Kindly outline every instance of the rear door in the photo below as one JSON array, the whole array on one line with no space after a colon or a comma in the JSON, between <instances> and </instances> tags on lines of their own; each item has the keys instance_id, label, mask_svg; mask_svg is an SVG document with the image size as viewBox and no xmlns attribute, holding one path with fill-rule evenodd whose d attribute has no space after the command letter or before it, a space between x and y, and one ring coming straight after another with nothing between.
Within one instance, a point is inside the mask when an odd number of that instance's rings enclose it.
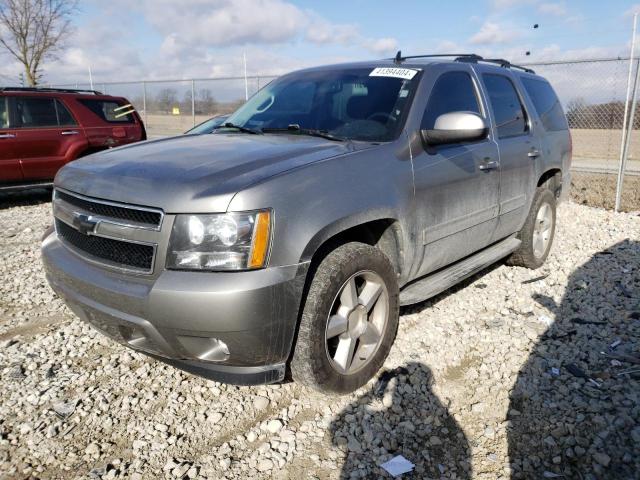
<instances>
[{"instance_id":1,"label":"rear door","mask_svg":"<svg viewBox=\"0 0 640 480\"><path fill-rule=\"evenodd\" d=\"M494 71L484 71L481 76L487 95L493 118L494 137L498 144L500 163L500 181L499 222L492 240L496 241L520 230L530 207L535 188L535 159L539 152L538 139L534 136L530 119L521 97L510 74L494 73Z\"/></svg>"},{"instance_id":2,"label":"rear door","mask_svg":"<svg viewBox=\"0 0 640 480\"><path fill-rule=\"evenodd\" d=\"M569 172L570 166L571 142L567 120L559 100L551 85L544 79L523 74L518 77L531 102L530 110L538 113L533 122L534 132L538 136L540 147L540 155L536 160L536 178L540 178L543 173L553 169L559 169L563 172Z\"/></svg>"},{"instance_id":3,"label":"rear door","mask_svg":"<svg viewBox=\"0 0 640 480\"><path fill-rule=\"evenodd\" d=\"M16 182L22 180L22 175L19 160L16 154L16 134L14 130L10 128L9 113L9 104L7 96L0 96L0 183L7 183Z\"/></svg>"},{"instance_id":4,"label":"rear door","mask_svg":"<svg viewBox=\"0 0 640 480\"><path fill-rule=\"evenodd\" d=\"M40 96L15 96L13 100L16 123L17 149L24 178L28 180L52 179L56 173L64 164L73 159L86 143L83 131L64 104L56 98Z\"/></svg>"}]
</instances>

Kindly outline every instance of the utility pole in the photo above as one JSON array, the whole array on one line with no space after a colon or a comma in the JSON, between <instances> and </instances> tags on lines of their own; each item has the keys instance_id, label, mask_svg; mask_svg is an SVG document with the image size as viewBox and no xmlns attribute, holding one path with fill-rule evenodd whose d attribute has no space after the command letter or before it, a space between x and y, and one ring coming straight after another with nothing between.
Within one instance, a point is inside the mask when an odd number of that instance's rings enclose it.
<instances>
[{"instance_id":1,"label":"utility pole","mask_svg":"<svg viewBox=\"0 0 640 480\"><path fill-rule=\"evenodd\" d=\"M88 68L89 78L90 86L90 90L92 90L94 89L93 85L93 81L92 74L91 66L89 64Z\"/></svg>"},{"instance_id":2,"label":"utility pole","mask_svg":"<svg viewBox=\"0 0 640 480\"><path fill-rule=\"evenodd\" d=\"M248 87L247 72L247 68L246 53L243 52L244 73L245 91L245 101L248 100Z\"/></svg>"},{"instance_id":3,"label":"utility pole","mask_svg":"<svg viewBox=\"0 0 640 480\"><path fill-rule=\"evenodd\" d=\"M629 120L629 107L631 99L632 72L633 68L636 39L637 21L638 13L634 13L633 20L632 38L629 65L627 89L622 130L622 135L620 151L620 159L618 173L616 192L615 205L614 209L617 213L620 208L624 173L627 156L629 143L635 115L635 108L637 96L638 81L638 77L640 66L639 62L636 68L636 77L633 89L633 105Z\"/></svg>"}]
</instances>

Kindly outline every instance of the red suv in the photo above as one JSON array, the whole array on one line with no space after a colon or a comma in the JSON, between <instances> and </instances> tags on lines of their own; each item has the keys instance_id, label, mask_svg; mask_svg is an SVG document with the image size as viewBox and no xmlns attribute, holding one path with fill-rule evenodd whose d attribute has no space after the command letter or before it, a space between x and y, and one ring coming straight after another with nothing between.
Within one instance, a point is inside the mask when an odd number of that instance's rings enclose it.
<instances>
[{"instance_id":1,"label":"red suv","mask_svg":"<svg viewBox=\"0 0 640 480\"><path fill-rule=\"evenodd\" d=\"M70 161L97 151L146 139L146 133L142 120L131 104L125 98L105 95L95 91L34 88L8 88L0 88L0 191L37 186L50 185L58 169Z\"/></svg>"}]
</instances>

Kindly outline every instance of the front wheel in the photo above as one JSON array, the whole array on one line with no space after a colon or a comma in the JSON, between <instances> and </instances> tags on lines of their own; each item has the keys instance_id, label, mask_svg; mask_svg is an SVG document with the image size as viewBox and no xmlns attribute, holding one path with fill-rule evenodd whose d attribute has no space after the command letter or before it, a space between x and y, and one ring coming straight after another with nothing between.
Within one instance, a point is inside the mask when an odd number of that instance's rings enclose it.
<instances>
[{"instance_id":1,"label":"front wheel","mask_svg":"<svg viewBox=\"0 0 640 480\"><path fill-rule=\"evenodd\" d=\"M326 393L349 393L364 385L381 367L388 354L396 334L399 313L398 288L395 271L388 258L377 248L365 244L353 242L340 246L326 256L318 267L310 285L303 311L299 331L291 364L292 377L296 381Z\"/></svg>"},{"instance_id":2,"label":"front wheel","mask_svg":"<svg viewBox=\"0 0 640 480\"><path fill-rule=\"evenodd\" d=\"M556 198L550 190L544 187L538 187L535 194L531 209L523 227L517 236L522 242L519 248L507 260L507 264L535 269L541 267L548 256L555 235L556 217Z\"/></svg>"}]
</instances>

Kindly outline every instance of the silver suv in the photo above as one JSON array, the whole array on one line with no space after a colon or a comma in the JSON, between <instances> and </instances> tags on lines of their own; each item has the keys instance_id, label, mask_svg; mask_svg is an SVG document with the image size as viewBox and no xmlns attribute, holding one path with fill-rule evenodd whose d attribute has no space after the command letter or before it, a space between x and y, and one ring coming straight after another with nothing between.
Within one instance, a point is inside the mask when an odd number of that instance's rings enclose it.
<instances>
[{"instance_id":1,"label":"silver suv","mask_svg":"<svg viewBox=\"0 0 640 480\"><path fill-rule=\"evenodd\" d=\"M554 237L556 203L568 189L571 141L562 107L548 82L525 68L471 54L448 59L437 56L403 57L399 53L395 59L319 67L287 74L262 89L212 133L162 139L102 152L65 166L56 176L53 206L56 227L44 237L42 251L48 281L78 316L120 343L192 373L224 382L251 384L281 381L289 371L295 380L325 392L344 393L360 387L376 374L389 352L397 330L400 306L424 301L504 257L511 264L537 269L546 259Z\"/></svg>"}]
</instances>

